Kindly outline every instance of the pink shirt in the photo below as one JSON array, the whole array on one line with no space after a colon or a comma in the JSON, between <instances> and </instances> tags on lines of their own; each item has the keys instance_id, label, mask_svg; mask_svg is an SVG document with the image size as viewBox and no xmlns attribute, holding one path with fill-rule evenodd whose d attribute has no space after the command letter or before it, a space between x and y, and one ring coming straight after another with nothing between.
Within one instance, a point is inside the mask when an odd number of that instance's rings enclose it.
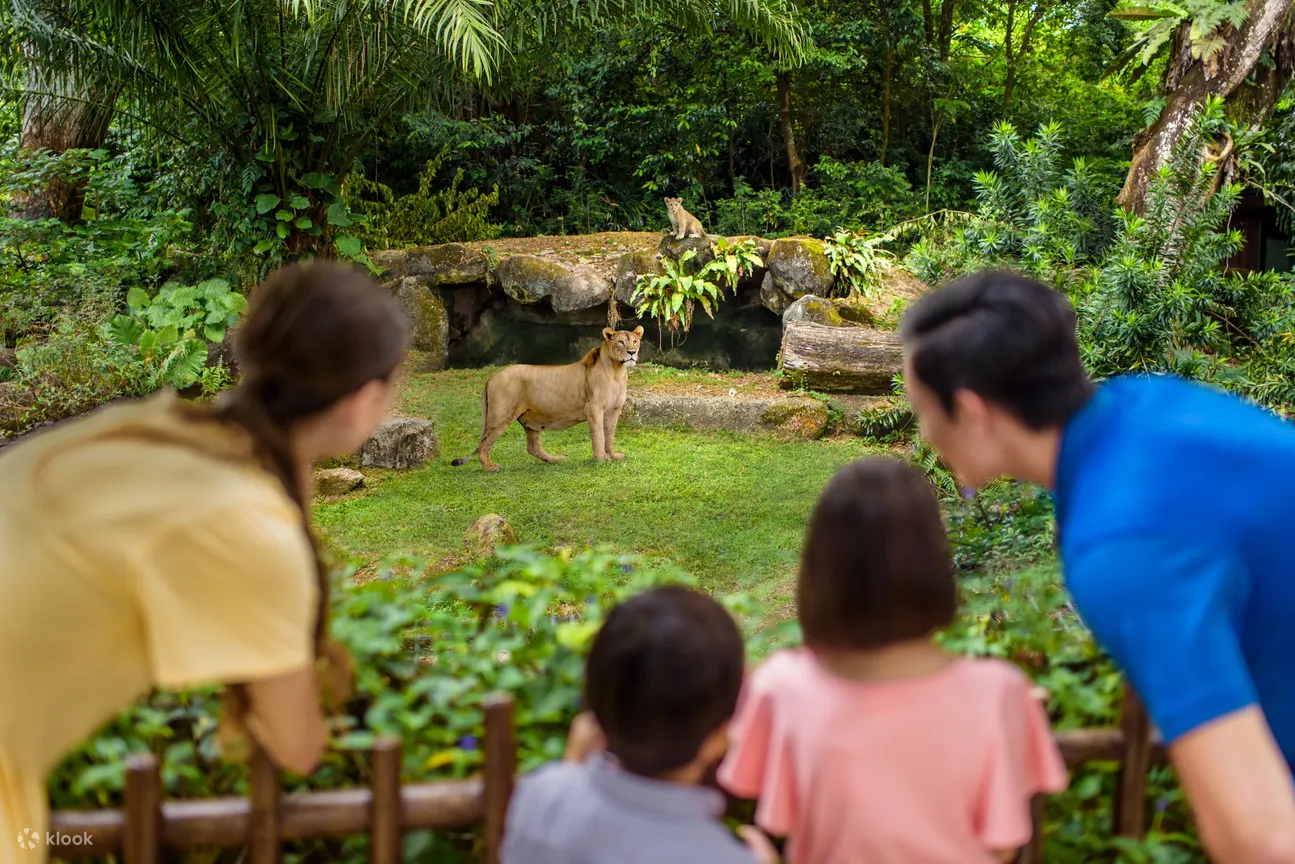
<instances>
[{"instance_id":1,"label":"pink shirt","mask_svg":"<svg viewBox=\"0 0 1295 864\"><path fill-rule=\"evenodd\" d=\"M1034 794L1064 791L1069 779L1042 705L1031 693L1031 683L1016 666L996 659L958 658L941 670L921 677L861 683L841 679L821 667L806 648L775 652L748 676L730 733L731 747L719 770L718 781L735 796L758 800L755 823L770 834L789 838L785 853L789 864L967 864L1000 862L995 852L1024 846L1031 838L1030 799Z\"/></svg>"}]
</instances>

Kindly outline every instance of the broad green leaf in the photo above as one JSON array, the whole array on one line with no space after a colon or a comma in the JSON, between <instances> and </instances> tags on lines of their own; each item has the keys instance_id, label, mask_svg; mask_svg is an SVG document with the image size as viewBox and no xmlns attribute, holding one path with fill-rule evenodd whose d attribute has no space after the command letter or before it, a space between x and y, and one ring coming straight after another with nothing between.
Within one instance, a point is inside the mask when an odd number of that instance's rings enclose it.
<instances>
[{"instance_id":1,"label":"broad green leaf","mask_svg":"<svg viewBox=\"0 0 1295 864\"><path fill-rule=\"evenodd\" d=\"M332 180L329 176L318 172L311 172L304 175L299 179L302 185L311 190L320 190L325 189Z\"/></svg>"},{"instance_id":2,"label":"broad green leaf","mask_svg":"<svg viewBox=\"0 0 1295 864\"><path fill-rule=\"evenodd\" d=\"M204 327L204 335L207 340L212 343L220 343L224 338L227 328L223 326L209 326Z\"/></svg>"},{"instance_id":3,"label":"broad green leaf","mask_svg":"<svg viewBox=\"0 0 1295 864\"><path fill-rule=\"evenodd\" d=\"M134 286L128 291L126 300L128 307L134 310L141 310L149 305L150 299L147 293L141 287Z\"/></svg>"},{"instance_id":4,"label":"broad green leaf","mask_svg":"<svg viewBox=\"0 0 1295 864\"><path fill-rule=\"evenodd\" d=\"M349 257L356 257L362 254L363 248L362 242L357 238L350 235L340 235L335 240L335 244L341 253Z\"/></svg>"},{"instance_id":5,"label":"broad green leaf","mask_svg":"<svg viewBox=\"0 0 1295 864\"><path fill-rule=\"evenodd\" d=\"M280 203L281 199L279 196L272 194L262 194L257 196L256 201L256 207L258 214L262 215L268 212Z\"/></svg>"},{"instance_id":6,"label":"broad green leaf","mask_svg":"<svg viewBox=\"0 0 1295 864\"><path fill-rule=\"evenodd\" d=\"M303 230L307 230L314 226L311 219L307 217L300 217L293 222L296 228Z\"/></svg>"},{"instance_id":7,"label":"broad green leaf","mask_svg":"<svg viewBox=\"0 0 1295 864\"><path fill-rule=\"evenodd\" d=\"M305 209L310 206L309 200L304 196L297 194L295 194L290 197L288 204L289 207L295 210L300 210Z\"/></svg>"},{"instance_id":8,"label":"broad green leaf","mask_svg":"<svg viewBox=\"0 0 1295 864\"><path fill-rule=\"evenodd\" d=\"M327 210L327 218L329 226L340 227L349 227L353 224L348 216L345 202L339 200L331 203Z\"/></svg>"},{"instance_id":9,"label":"broad green leaf","mask_svg":"<svg viewBox=\"0 0 1295 864\"><path fill-rule=\"evenodd\" d=\"M271 249L276 243L270 239L263 239L256 244L253 250L256 254L263 254Z\"/></svg>"}]
</instances>

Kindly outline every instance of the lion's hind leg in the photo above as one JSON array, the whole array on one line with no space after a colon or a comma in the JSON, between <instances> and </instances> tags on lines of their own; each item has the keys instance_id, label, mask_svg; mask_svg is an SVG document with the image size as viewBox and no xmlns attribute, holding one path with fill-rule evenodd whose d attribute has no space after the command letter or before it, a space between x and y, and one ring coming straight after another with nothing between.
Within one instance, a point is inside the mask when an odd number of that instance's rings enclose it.
<instances>
[{"instance_id":1,"label":"lion's hind leg","mask_svg":"<svg viewBox=\"0 0 1295 864\"><path fill-rule=\"evenodd\" d=\"M526 430L527 440L527 449L529 453L544 462L549 463L560 463L566 461L566 457L549 453L543 449L541 442L541 430L526 427L523 425Z\"/></svg>"}]
</instances>

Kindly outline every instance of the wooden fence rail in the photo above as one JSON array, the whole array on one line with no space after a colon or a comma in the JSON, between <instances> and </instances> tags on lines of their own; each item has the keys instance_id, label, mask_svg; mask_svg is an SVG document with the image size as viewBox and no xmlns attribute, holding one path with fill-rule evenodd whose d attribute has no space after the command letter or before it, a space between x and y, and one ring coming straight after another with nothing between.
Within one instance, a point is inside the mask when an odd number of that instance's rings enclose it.
<instances>
[{"instance_id":1,"label":"wooden fence rail","mask_svg":"<svg viewBox=\"0 0 1295 864\"><path fill-rule=\"evenodd\" d=\"M497 864L516 770L513 702L505 695L492 695L485 703L484 767L479 778L400 784L401 742L383 738L370 751L371 779L369 787L283 795L278 769L257 749L249 765L250 797L163 802L158 761L151 755L133 756L126 766L125 808L118 810L60 810L51 815L51 834L69 841L50 849L51 856L69 861L121 852L126 864L158 864L163 849L249 848L248 864L280 864L283 841L370 834L370 860L376 864L394 864L402 859L404 833L413 830L444 830L483 825L482 864ZM1146 795L1149 767L1166 762L1164 747L1151 739L1148 715L1132 690L1125 686L1119 727L1059 731L1055 735L1068 769L1096 760L1120 762L1114 818L1115 834L1136 838L1145 832ZM1018 864L1039 864L1042 860L1042 798L1034 806L1035 835L1018 860Z\"/></svg>"}]
</instances>

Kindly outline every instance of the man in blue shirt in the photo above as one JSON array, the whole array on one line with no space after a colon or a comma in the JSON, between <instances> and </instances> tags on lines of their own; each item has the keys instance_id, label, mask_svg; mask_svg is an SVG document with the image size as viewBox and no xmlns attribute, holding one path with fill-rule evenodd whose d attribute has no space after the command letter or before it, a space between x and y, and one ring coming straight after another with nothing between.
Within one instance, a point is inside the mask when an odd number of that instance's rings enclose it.
<instances>
[{"instance_id":1,"label":"man in blue shirt","mask_svg":"<svg viewBox=\"0 0 1295 864\"><path fill-rule=\"evenodd\" d=\"M1004 475L1039 484L1054 492L1065 584L1082 618L1129 679L1160 730L1211 859L1222 864L1295 864L1295 449L1295 427L1257 406L1209 387L1166 375L1116 377L1097 387L1082 366L1076 341L1074 312L1063 295L1042 284L1014 275L990 272L972 276L922 297L901 323L906 390L923 433L962 482L976 487Z\"/></svg>"}]
</instances>

